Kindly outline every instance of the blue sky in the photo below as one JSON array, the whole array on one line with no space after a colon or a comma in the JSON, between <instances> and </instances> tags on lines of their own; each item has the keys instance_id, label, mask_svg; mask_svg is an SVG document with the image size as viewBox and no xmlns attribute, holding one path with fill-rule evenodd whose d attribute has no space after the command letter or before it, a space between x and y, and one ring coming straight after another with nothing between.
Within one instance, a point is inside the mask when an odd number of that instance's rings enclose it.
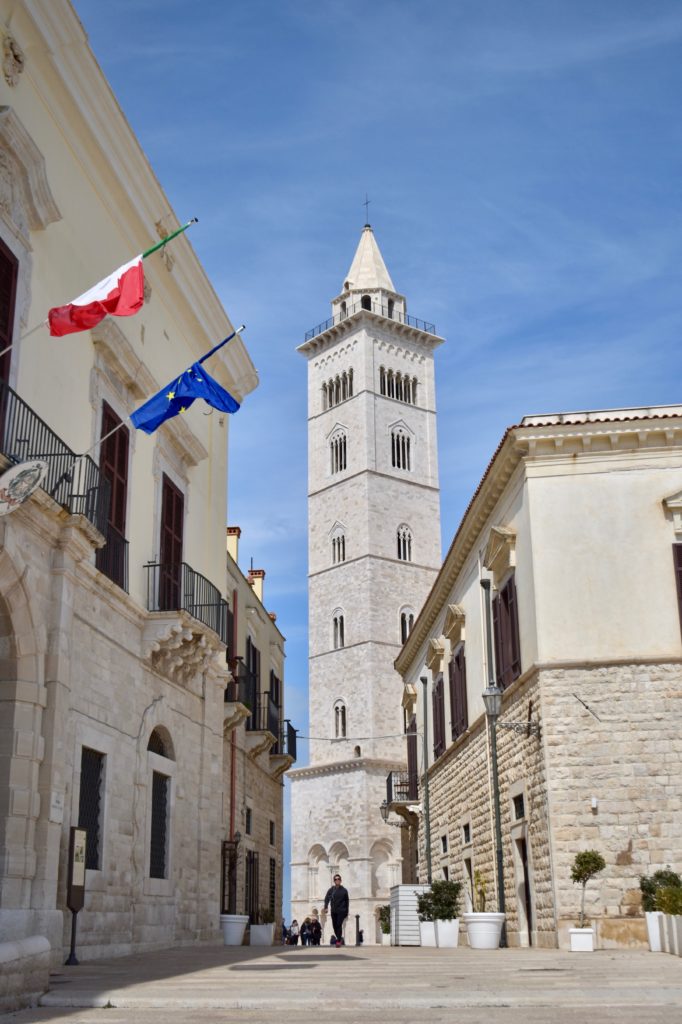
<instances>
[{"instance_id":1,"label":"blue sky","mask_svg":"<svg viewBox=\"0 0 682 1024\"><path fill-rule=\"evenodd\" d=\"M287 638L287 713L305 734L307 721L306 445L306 363L295 351L308 328L325 319L350 264L365 218L363 199L370 194L369 218L392 277L413 315L433 322L448 342L436 354L443 546L447 548L464 508L506 426L533 412L678 402L680 395L682 224L682 4L677 0L378 0L118 0L74 0L92 46L180 219L200 218L190 237L233 321L247 323L246 340L262 382L231 423L229 520L242 527L241 560L266 569L265 598Z\"/></svg>"}]
</instances>

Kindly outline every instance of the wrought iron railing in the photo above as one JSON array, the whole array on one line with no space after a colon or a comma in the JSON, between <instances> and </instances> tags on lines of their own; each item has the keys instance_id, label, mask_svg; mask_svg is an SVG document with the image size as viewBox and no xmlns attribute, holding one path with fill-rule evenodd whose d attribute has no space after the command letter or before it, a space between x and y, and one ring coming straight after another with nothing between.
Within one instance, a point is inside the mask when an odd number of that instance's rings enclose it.
<instances>
[{"instance_id":1,"label":"wrought iron railing","mask_svg":"<svg viewBox=\"0 0 682 1024\"><path fill-rule=\"evenodd\" d=\"M251 706L251 715L246 721L246 731L267 731L277 738L280 732L279 721L279 708L268 692L257 695Z\"/></svg>"},{"instance_id":2,"label":"wrought iron railing","mask_svg":"<svg viewBox=\"0 0 682 1024\"><path fill-rule=\"evenodd\" d=\"M41 488L72 514L83 514L100 532L105 533L109 508L110 485L101 474L98 465L88 456L79 458L16 393L6 382L0 380L0 450L14 464L32 460L44 460L49 468Z\"/></svg>"},{"instance_id":3,"label":"wrought iron railing","mask_svg":"<svg viewBox=\"0 0 682 1024\"><path fill-rule=\"evenodd\" d=\"M251 710L252 694L251 688L245 678L236 678L227 684L225 691L225 702L237 702L242 704Z\"/></svg>"},{"instance_id":4,"label":"wrought iron railing","mask_svg":"<svg viewBox=\"0 0 682 1024\"><path fill-rule=\"evenodd\" d=\"M159 612L184 610L214 631L225 644L227 639L227 603L218 590L209 580L194 570L186 563L147 563L147 607L149 611Z\"/></svg>"},{"instance_id":5,"label":"wrought iron railing","mask_svg":"<svg viewBox=\"0 0 682 1024\"><path fill-rule=\"evenodd\" d=\"M436 334L435 325L383 305L373 302L370 308L358 302L343 312L336 314L324 322L306 332L304 341L308 341L363 309L391 320L414 327L426 333Z\"/></svg>"},{"instance_id":6,"label":"wrought iron railing","mask_svg":"<svg viewBox=\"0 0 682 1024\"><path fill-rule=\"evenodd\" d=\"M128 542L125 537L109 522L105 528L106 545L96 552L96 566L99 570L127 593L128 589Z\"/></svg>"},{"instance_id":7,"label":"wrought iron railing","mask_svg":"<svg viewBox=\"0 0 682 1024\"><path fill-rule=\"evenodd\" d=\"M404 803L418 800L418 779L416 773L392 771L387 775L387 803Z\"/></svg>"},{"instance_id":8,"label":"wrought iron railing","mask_svg":"<svg viewBox=\"0 0 682 1024\"><path fill-rule=\"evenodd\" d=\"M284 720L279 735L277 744L273 752L278 754L289 755L295 762L297 757L297 732L291 724L290 720Z\"/></svg>"}]
</instances>

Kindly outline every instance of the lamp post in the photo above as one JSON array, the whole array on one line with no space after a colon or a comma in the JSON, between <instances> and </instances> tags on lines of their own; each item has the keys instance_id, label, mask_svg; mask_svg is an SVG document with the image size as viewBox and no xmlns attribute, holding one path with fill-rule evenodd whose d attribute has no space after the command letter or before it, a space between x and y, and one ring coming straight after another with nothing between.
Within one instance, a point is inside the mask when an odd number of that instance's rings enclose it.
<instances>
[{"instance_id":1,"label":"lamp post","mask_svg":"<svg viewBox=\"0 0 682 1024\"><path fill-rule=\"evenodd\" d=\"M430 836L429 795L428 762L428 680L426 676L421 676L420 680L423 686L423 706L424 710L423 735L424 788L424 819L427 874L427 881L430 886L432 882L432 870Z\"/></svg>"},{"instance_id":2,"label":"lamp post","mask_svg":"<svg viewBox=\"0 0 682 1024\"><path fill-rule=\"evenodd\" d=\"M498 892L498 911L505 914L504 875L499 785L496 738L497 734L497 720L501 711L502 693L495 680L493 657L491 620L491 584L489 579L481 580L481 586L485 593L487 662L488 685L482 694L489 728L492 766L494 814L495 820L495 840ZM503 921L500 942L500 947L506 947L506 926Z\"/></svg>"}]
</instances>

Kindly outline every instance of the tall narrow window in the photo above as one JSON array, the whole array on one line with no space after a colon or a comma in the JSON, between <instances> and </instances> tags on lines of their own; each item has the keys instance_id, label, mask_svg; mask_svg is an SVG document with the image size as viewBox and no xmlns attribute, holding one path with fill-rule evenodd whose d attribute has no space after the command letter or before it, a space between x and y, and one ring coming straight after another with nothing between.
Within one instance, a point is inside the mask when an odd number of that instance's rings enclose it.
<instances>
[{"instance_id":1,"label":"tall narrow window","mask_svg":"<svg viewBox=\"0 0 682 1024\"><path fill-rule=\"evenodd\" d=\"M401 611L400 620L400 624L401 642L404 644L407 640L414 624L414 614L412 610L406 608Z\"/></svg>"},{"instance_id":2,"label":"tall narrow window","mask_svg":"<svg viewBox=\"0 0 682 1024\"><path fill-rule=\"evenodd\" d=\"M167 855L169 792L170 778L154 770L152 774L152 796L149 876L153 878L167 878Z\"/></svg>"},{"instance_id":3,"label":"tall narrow window","mask_svg":"<svg viewBox=\"0 0 682 1024\"><path fill-rule=\"evenodd\" d=\"M386 395L387 393L386 371L383 365L380 369L380 395Z\"/></svg>"},{"instance_id":4,"label":"tall narrow window","mask_svg":"<svg viewBox=\"0 0 682 1024\"><path fill-rule=\"evenodd\" d=\"M268 907L272 920L275 920L276 904L276 860L272 856L269 860L269 902Z\"/></svg>"},{"instance_id":5,"label":"tall narrow window","mask_svg":"<svg viewBox=\"0 0 682 1024\"><path fill-rule=\"evenodd\" d=\"M322 408L324 412L328 407L327 386L326 382L323 382L322 387Z\"/></svg>"},{"instance_id":6,"label":"tall narrow window","mask_svg":"<svg viewBox=\"0 0 682 1024\"><path fill-rule=\"evenodd\" d=\"M465 732L468 726L468 715L466 685L466 670L464 644L460 643L449 663L449 682L451 717L451 737L453 741Z\"/></svg>"},{"instance_id":7,"label":"tall narrow window","mask_svg":"<svg viewBox=\"0 0 682 1024\"><path fill-rule=\"evenodd\" d=\"M330 442L331 473L335 474L344 470L347 468L347 454L346 437L345 433L336 433Z\"/></svg>"},{"instance_id":8,"label":"tall narrow window","mask_svg":"<svg viewBox=\"0 0 682 1024\"><path fill-rule=\"evenodd\" d=\"M164 473L162 483L162 502L160 552L160 574L159 611L176 610L180 605L184 520L184 499L182 494Z\"/></svg>"},{"instance_id":9,"label":"tall narrow window","mask_svg":"<svg viewBox=\"0 0 682 1024\"><path fill-rule=\"evenodd\" d=\"M394 314L394 300L389 298L388 302L387 311L388 318L393 318Z\"/></svg>"},{"instance_id":10,"label":"tall narrow window","mask_svg":"<svg viewBox=\"0 0 682 1024\"><path fill-rule=\"evenodd\" d=\"M397 556L400 561L412 561L412 535L410 529L407 525L403 524L397 528Z\"/></svg>"},{"instance_id":11,"label":"tall narrow window","mask_svg":"<svg viewBox=\"0 0 682 1024\"><path fill-rule=\"evenodd\" d=\"M18 260L4 243L0 239L0 350L4 353L0 358L0 380L7 381L9 377L11 353L3 351L12 345L18 275Z\"/></svg>"},{"instance_id":12,"label":"tall narrow window","mask_svg":"<svg viewBox=\"0 0 682 1024\"><path fill-rule=\"evenodd\" d=\"M106 530L106 545L96 552L96 567L126 592L128 588L128 575L126 529L127 491L129 452L129 431L108 404L104 402L102 413L101 438L104 438L100 450L100 467L103 477L109 482L110 494L109 512Z\"/></svg>"},{"instance_id":13,"label":"tall narrow window","mask_svg":"<svg viewBox=\"0 0 682 1024\"><path fill-rule=\"evenodd\" d=\"M101 866L102 800L103 795L102 791L104 767L104 754L83 746L81 754L81 769L78 826L87 830L86 859L86 869L98 870Z\"/></svg>"},{"instance_id":14,"label":"tall narrow window","mask_svg":"<svg viewBox=\"0 0 682 1024\"><path fill-rule=\"evenodd\" d=\"M517 601L514 574L512 574L493 600L493 629L495 645L496 671L498 685L503 689L510 685L521 673L521 666Z\"/></svg>"},{"instance_id":15,"label":"tall narrow window","mask_svg":"<svg viewBox=\"0 0 682 1024\"><path fill-rule=\"evenodd\" d=\"M347 304L345 300L343 300L340 307L341 313L341 319L344 319L347 315Z\"/></svg>"},{"instance_id":16,"label":"tall narrow window","mask_svg":"<svg viewBox=\"0 0 682 1024\"><path fill-rule=\"evenodd\" d=\"M348 398L348 379L347 374L348 373L344 372L341 377L342 391L342 399L345 400Z\"/></svg>"},{"instance_id":17,"label":"tall narrow window","mask_svg":"<svg viewBox=\"0 0 682 1024\"><path fill-rule=\"evenodd\" d=\"M396 399L403 401L403 379L402 374L398 373L396 376Z\"/></svg>"},{"instance_id":18,"label":"tall narrow window","mask_svg":"<svg viewBox=\"0 0 682 1024\"><path fill-rule=\"evenodd\" d=\"M333 645L334 649L339 649L345 647L345 639L344 616L341 611L335 611L333 618Z\"/></svg>"},{"instance_id":19,"label":"tall narrow window","mask_svg":"<svg viewBox=\"0 0 682 1024\"><path fill-rule=\"evenodd\" d=\"M433 749L434 759L437 759L445 750L444 688L442 673L440 674L433 684L432 697L433 723Z\"/></svg>"},{"instance_id":20,"label":"tall narrow window","mask_svg":"<svg viewBox=\"0 0 682 1024\"><path fill-rule=\"evenodd\" d=\"M341 531L332 538L332 560L333 564L338 564L345 561L346 555L345 536Z\"/></svg>"},{"instance_id":21,"label":"tall narrow window","mask_svg":"<svg viewBox=\"0 0 682 1024\"><path fill-rule=\"evenodd\" d=\"M353 397L353 369L351 368L348 372L348 398Z\"/></svg>"},{"instance_id":22,"label":"tall narrow window","mask_svg":"<svg viewBox=\"0 0 682 1024\"><path fill-rule=\"evenodd\" d=\"M248 914L253 923L257 923L260 908L259 895L259 855L257 851L251 850L247 850L245 860L245 913Z\"/></svg>"},{"instance_id":23,"label":"tall narrow window","mask_svg":"<svg viewBox=\"0 0 682 1024\"><path fill-rule=\"evenodd\" d=\"M406 730L407 736L407 742L408 792L408 799L412 800L416 800L418 796L418 772L417 723L416 716L412 715Z\"/></svg>"},{"instance_id":24,"label":"tall narrow window","mask_svg":"<svg viewBox=\"0 0 682 1024\"><path fill-rule=\"evenodd\" d=\"M417 378L415 377L412 381L412 404L417 404Z\"/></svg>"},{"instance_id":25,"label":"tall narrow window","mask_svg":"<svg viewBox=\"0 0 682 1024\"><path fill-rule=\"evenodd\" d=\"M347 732L347 717L346 706L344 702L340 700L334 704L334 738L346 738Z\"/></svg>"},{"instance_id":26,"label":"tall narrow window","mask_svg":"<svg viewBox=\"0 0 682 1024\"><path fill-rule=\"evenodd\" d=\"M393 467L410 471L411 467L411 439L404 429L398 427L391 431L391 462Z\"/></svg>"},{"instance_id":27,"label":"tall narrow window","mask_svg":"<svg viewBox=\"0 0 682 1024\"><path fill-rule=\"evenodd\" d=\"M673 551L674 569L676 582L678 605L681 629L682 629L682 543L673 543Z\"/></svg>"},{"instance_id":28,"label":"tall narrow window","mask_svg":"<svg viewBox=\"0 0 682 1024\"><path fill-rule=\"evenodd\" d=\"M395 397L395 377L393 371L389 370L387 374L387 393L388 397Z\"/></svg>"},{"instance_id":29,"label":"tall narrow window","mask_svg":"<svg viewBox=\"0 0 682 1024\"><path fill-rule=\"evenodd\" d=\"M261 699L260 695L261 685L260 675L261 671L261 653L255 646L250 636L247 636L245 649L246 685L247 696L250 706L251 714L246 723L247 730L258 730L260 726L260 715Z\"/></svg>"},{"instance_id":30,"label":"tall narrow window","mask_svg":"<svg viewBox=\"0 0 682 1024\"><path fill-rule=\"evenodd\" d=\"M370 295L366 294L361 297L361 305L363 309L371 311L372 307L372 300Z\"/></svg>"}]
</instances>

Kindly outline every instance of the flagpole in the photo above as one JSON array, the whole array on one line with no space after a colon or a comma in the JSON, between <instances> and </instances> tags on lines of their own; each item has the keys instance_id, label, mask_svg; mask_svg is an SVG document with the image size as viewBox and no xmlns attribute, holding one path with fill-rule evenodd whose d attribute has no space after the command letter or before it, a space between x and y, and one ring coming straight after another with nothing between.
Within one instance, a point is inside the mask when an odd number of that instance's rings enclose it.
<instances>
[{"instance_id":1,"label":"flagpole","mask_svg":"<svg viewBox=\"0 0 682 1024\"><path fill-rule=\"evenodd\" d=\"M198 218L194 217L185 224L142 253L142 258L145 259L158 250L162 248L179 235L188 229L192 225L198 222Z\"/></svg>"},{"instance_id":2,"label":"flagpole","mask_svg":"<svg viewBox=\"0 0 682 1024\"><path fill-rule=\"evenodd\" d=\"M201 364L236 336L240 334L245 329L245 325L243 324L215 346L207 353L198 360L197 363Z\"/></svg>"},{"instance_id":3,"label":"flagpole","mask_svg":"<svg viewBox=\"0 0 682 1024\"><path fill-rule=\"evenodd\" d=\"M23 341L42 327L46 325L49 321L45 320L35 326L19 338L17 343ZM0 358L9 351L13 348L15 343L12 343L0 352Z\"/></svg>"}]
</instances>

